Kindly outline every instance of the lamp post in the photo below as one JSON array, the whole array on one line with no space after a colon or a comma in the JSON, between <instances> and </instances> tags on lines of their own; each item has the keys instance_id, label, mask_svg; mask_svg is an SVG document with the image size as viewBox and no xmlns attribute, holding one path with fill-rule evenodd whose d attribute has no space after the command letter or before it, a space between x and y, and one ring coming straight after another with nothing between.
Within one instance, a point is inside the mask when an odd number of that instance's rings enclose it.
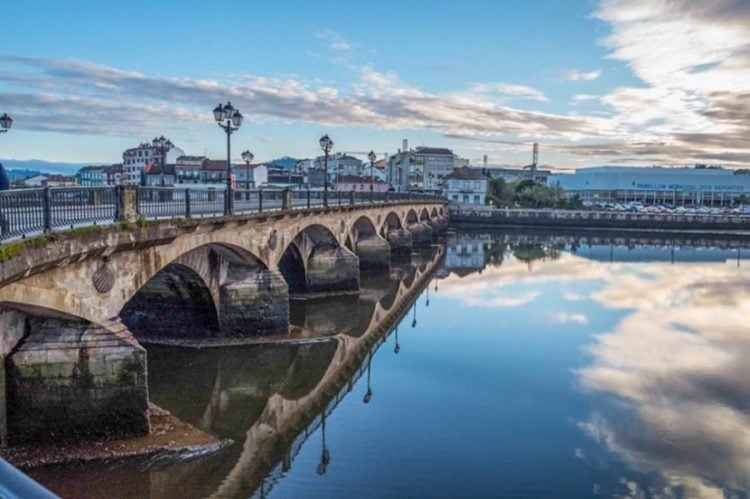
<instances>
[{"instance_id":1,"label":"lamp post","mask_svg":"<svg viewBox=\"0 0 750 499\"><path fill-rule=\"evenodd\" d=\"M329 154L333 146L333 142L326 133L319 141L321 147L324 152L324 198L323 196L324 207L328 208L328 160Z\"/></svg>"},{"instance_id":2,"label":"lamp post","mask_svg":"<svg viewBox=\"0 0 750 499\"><path fill-rule=\"evenodd\" d=\"M162 136L153 139L152 144L154 148L160 152L161 169L160 178L160 184L163 188L165 185L165 179L164 175L166 167L166 156L169 150L170 150L174 147L173 143L162 135Z\"/></svg>"},{"instance_id":3,"label":"lamp post","mask_svg":"<svg viewBox=\"0 0 750 499\"><path fill-rule=\"evenodd\" d=\"M230 137L233 132L238 130L242 124L243 118L242 114L229 103L228 101L225 105L219 104L213 111L214 118L218 125L225 131L227 138L227 184L225 204L225 215L232 215L234 211L231 176L231 148Z\"/></svg>"},{"instance_id":4,"label":"lamp post","mask_svg":"<svg viewBox=\"0 0 750 499\"><path fill-rule=\"evenodd\" d=\"M0 133L4 133L8 131L12 126L13 120L7 113L4 113L0 118Z\"/></svg>"},{"instance_id":5,"label":"lamp post","mask_svg":"<svg viewBox=\"0 0 750 499\"><path fill-rule=\"evenodd\" d=\"M368 153L368 158L370 162L370 194L371 194L370 198L370 202L373 203L374 189L374 163L376 159L376 155L373 150Z\"/></svg>"},{"instance_id":6,"label":"lamp post","mask_svg":"<svg viewBox=\"0 0 750 499\"><path fill-rule=\"evenodd\" d=\"M245 150L241 155L242 159L246 161L246 189L250 189L249 173L250 169L250 162L254 159L254 155L248 150Z\"/></svg>"}]
</instances>

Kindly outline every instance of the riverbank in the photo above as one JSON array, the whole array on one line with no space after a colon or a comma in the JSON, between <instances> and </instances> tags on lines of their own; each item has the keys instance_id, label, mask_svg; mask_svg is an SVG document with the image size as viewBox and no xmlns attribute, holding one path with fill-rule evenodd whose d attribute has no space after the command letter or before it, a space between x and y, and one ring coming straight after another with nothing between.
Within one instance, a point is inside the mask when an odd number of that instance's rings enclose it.
<instances>
[{"instance_id":1,"label":"riverbank","mask_svg":"<svg viewBox=\"0 0 750 499\"><path fill-rule=\"evenodd\" d=\"M733 237L750 238L750 216L737 215L637 213L563 210L507 209L493 209L481 206L476 208L450 207L450 220L452 226L462 228L483 228L487 227L514 228L565 229L647 233L649 232L719 236L733 235Z\"/></svg>"},{"instance_id":2,"label":"riverbank","mask_svg":"<svg viewBox=\"0 0 750 499\"><path fill-rule=\"evenodd\" d=\"M0 455L14 466L25 470L53 465L79 463L110 462L128 459L138 459L150 461L156 461L179 458L183 459L213 453L229 445L231 441L218 439L180 420L169 412L151 404L149 408L151 427L149 435L131 438L93 441L67 444L32 444L0 449Z\"/></svg>"}]
</instances>

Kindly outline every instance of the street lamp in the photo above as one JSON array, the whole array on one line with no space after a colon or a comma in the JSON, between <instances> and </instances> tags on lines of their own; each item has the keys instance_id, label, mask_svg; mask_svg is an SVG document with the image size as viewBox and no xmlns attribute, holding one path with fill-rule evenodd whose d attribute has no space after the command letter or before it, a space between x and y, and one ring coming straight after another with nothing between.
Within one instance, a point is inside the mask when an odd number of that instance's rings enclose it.
<instances>
[{"instance_id":1,"label":"street lamp","mask_svg":"<svg viewBox=\"0 0 750 499\"><path fill-rule=\"evenodd\" d=\"M250 189L249 172L250 168L250 164L254 158L254 155L249 150L245 150L241 155L242 159L246 161L246 189Z\"/></svg>"},{"instance_id":2,"label":"street lamp","mask_svg":"<svg viewBox=\"0 0 750 499\"><path fill-rule=\"evenodd\" d=\"M321 147L324 152L324 196L323 201L326 208L328 207L328 157L331 150L333 146L333 142L326 133L319 141Z\"/></svg>"},{"instance_id":3,"label":"street lamp","mask_svg":"<svg viewBox=\"0 0 750 499\"><path fill-rule=\"evenodd\" d=\"M242 114L232 106L230 102L224 105L220 104L213 110L214 118L218 125L225 131L227 138L227 184L225 206L225 215L232 215L234 211L231 177L231 150L230 137L233 132L238 130L242 124L243 118Z\"/></svg>"},{"instance_id":4,"label":"street lamp","mask_svg":"<svg viewBox=\"0 0 750 499\"><path fill-rule=\"evenodd\" d=\"M376 159L376 155L373 150L368 153L368 158L370 162L370 171L371 175L370 184L370 192L371 194L370 199L371 204L373 200L374 184L374 163Z\"/></svg>"},{"instance_id":5,"label":"street lamp","mask_svg":"<svg viewBox=\"0 0 750 499\"><path fill-rule=\"evenodd\" d=\"M0 118L0 133L2 133L6 132L12 127L13 119L6 113L4 113Z\"/></svg>"},{"instance_id":6,"label":"street lamp","mask_svg":"<svg viewBox=\"0 0 750 499\"><path fill-rule=\"evenodd\" d=\"M173 143L162 135L162 136L153 139L152 144L155 149L159 150L160 154L161 168L160 183L163 188L165 185L164 173L166 168L166 156L169 150L170 150L174 147Z\"/></svg>"}]
</instances>

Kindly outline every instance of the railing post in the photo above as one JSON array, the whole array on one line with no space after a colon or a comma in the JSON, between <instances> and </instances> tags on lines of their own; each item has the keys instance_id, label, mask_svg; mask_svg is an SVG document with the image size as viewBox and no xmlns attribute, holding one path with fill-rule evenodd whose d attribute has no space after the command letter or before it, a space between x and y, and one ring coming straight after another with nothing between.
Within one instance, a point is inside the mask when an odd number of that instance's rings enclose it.
<instances>
[{"instance_id":1,"label":"railing post","mask_svg":"<svg viewBox=\"0 0 750 499\"><path fill-rule=\"evenodd\" d=\"M356 192L352 190L349 194L350 194L350 205L354 205L355 203L355 196Z\"/></svg>"},{"instance_id":2,"label":"railing post","mask_svg":"<svg viewBox=\"0 0 750 499\"><path fill-rule=\"evenodd\" d=\"M311 207L311 194L310 189L308 186L307 193L307 208L310 209Z\"/></svg>"},{"instance_id":3,"label":"railing post","mask_svg":"<svg viewBox=\"0 0 750 499\"><path fill-rule=\"evenodd\" d=\"M263 210L263 190L261 189L260 188L258 192L259 206L259 212L262 212Z\"/></svg>"},{"instance_id":4,"label":"railing post","mask_svg":"<svg viewBox=\"0 0 750 499\"><path fill-rule=\"evenodd\" d=\"M114 198L115 210L114 221L121 221L124 219L123 212L123 196L121 186L114 186Z\"/></svg>"},{"instance_id":5,"label":"railing post","mask_svg":"<svg viewBox=\"0 0 750 499\"><path fill-rule=\"evenodd\" d=\"M341 206L342 202L342 191L337 191L338 193L338 205Z\"/></svg>"},{"instance_id":6,"label":"railing post","mask_svg":"<svg viewBox=\"0 0 750 499\"><path fill-rule=\"evenodd\" d=\"M283 190L282 209L282 210L286 211L292 209L292 193L291 189L287 188Z\"/></svg>"},{"instance_id":7,"label":"railing post","mask_svg":"<svg viewBox=\"0 0 750 499\"><path fill-rule=\"evenodd\" d=\"M185 198L185 214L186 218L191 218L191 205L190 190L189 188L185 188L184 192Z\"/></svg>"},{"instance_id":8,"label":"railing post","mask_svg":"<svg viewBox=\"0 0 750 499\"><path fill-rule=\"evenodd\" d=\"M43 208L43 231L47 232L51 231L51 195L49 186L43 189L42 210Z\"/></svg>"}]
</instances>

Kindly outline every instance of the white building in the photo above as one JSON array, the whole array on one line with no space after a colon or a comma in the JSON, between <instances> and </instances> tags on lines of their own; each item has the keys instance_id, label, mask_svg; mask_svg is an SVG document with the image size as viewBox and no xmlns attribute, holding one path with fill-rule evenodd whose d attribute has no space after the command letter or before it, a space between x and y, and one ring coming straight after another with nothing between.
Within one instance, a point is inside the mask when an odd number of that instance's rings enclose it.
<instances>
[{"instance_id":1,"label":"white building","mask_svg":"<svg viewBox=\"0 0 750 499\"><path fill-rule=\"evenodd\" d=\"M161 152L150 143L145 142L136 147L128 149L123 152L124 184L129 185L140 185L144 176L145 169L146 165L158 162L161 163ZM167 152L166 159L166 164L175 164L178 157L186 155L180 147L174 147Z\"/></svg>"},{"instance_id":2,"label":"white building","mask_svg":"<svg viewBox=\"0 0 750 499\"><path fill-rule=\"evenodd\" d=\"M268 168L266 164L252 164L248 165L244 164L235 164L233 167L233 172L236 183L236 188L241 189L262 187L268 185Z\"/></svg>"},{"instance_id":3,"label":"white building","mask_svg":"<svg viewBox=\"0 0 750 499\"><path fill-rule=\"evenodd\" d=\"M645 204L681 206L730 206L750 197L750 173L715 167L673 168L647 167L604 166L578 169L572 174L555 174L548 177L547 182L548 186L559 186L569 195L577 195L586 203L618 203L639 202Z\"/></svg>"},{"instance_id":4,"label":"white building","mask_svg":"<svg viewBox=\"0 0 750 499\"><path fill-rule=\"evenodd\" d=\"M445 177L444 193L450 202L460 204L484 205L488 189L488 177L481 170L476 168L463 167L456 169L450 174Z\"/></svg>"}]
</instances>

